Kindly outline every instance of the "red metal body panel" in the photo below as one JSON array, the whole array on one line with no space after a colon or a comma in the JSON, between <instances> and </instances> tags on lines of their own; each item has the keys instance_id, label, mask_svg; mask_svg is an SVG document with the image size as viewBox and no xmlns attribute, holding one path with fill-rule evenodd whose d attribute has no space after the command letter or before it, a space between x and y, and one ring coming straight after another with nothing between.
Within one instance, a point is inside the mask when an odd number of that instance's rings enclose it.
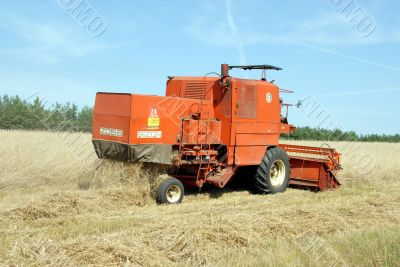
<instances>
[{"instance_id":1,"label":"red metal body panel","mask_svg":"<svg viewBox=\"0 0 400 267\"><path fill-rule=\"evenodd\" d=\"M290 157L291 177L290 184L294 185L310 187L311 188L317 188L320 190L332 189L340 185L333 174L326 168L326 161L313 159L308 158Z\"/></svg>"},{"instance_id":2,"label":"red metal body panel","mask_svg":"<svg viewBox=\"0 0 400 267\"><path fill-rule=\"evenodd\" d=\"M259 165L264 155L267 148L267 146L238 146L236 147L235 148L235 165L242 166L255 165Z\"/></svg>"},{"instance_id":3,"label":"red metal body panel","mask_svg":"<svg viewBox=\"0 0 400 267\"><path fill-rule=\"evenodd\" d=\"M332 188L339 185L334 175L339 168L339 155L335 150L285 145L279 145L279 138L282 133L291 133L295 128L281 119L281 103L279 94L280 90L275 84L262 80L239 79L227 76L227 70L225 66L222 77L172 77L167 81L166 96L154 96L134 94L97 93L94 111L93 140L101 140L121 143L128 145L170 145L176 152L175 158L171 158L171 163L180 167L180 172L176 176L188 183L201 187L206 181L220 187L226 185L238 166L259 165L268 147L279 146L290 155L292 184L312 186L321 189ZM299 157L298 153L305 155Z\"/></svg>"},{"instance_id":4,"label":"red metal body panel","mask_svg":"<svg viewBox=\"0 0 400 267\"><path fill-rule=\"evenodd\" d=\"M92 135L93 139L113 141L124 143L128 143L130 130L131 94L111 94L97 93L94 110L93 130ZM120 132L116 132L117 129Z\"/></svg>"},{"instance_id":5,"label":"red metal body panel","mask_svg":"<svg viewBox=\"0 0 400 267\"><path fill-rule=\"evenodd\" d=\"M279 90L275 85L261 81L238 79L232 78L231 89L224 90L218 78L180 77L167 81L167 96L153 96L133 94L98 93L96 100L93 138L121 142L129 144L165 144L178 145L180 139L186 144L224 144L228 147L237 146L262 146L261 150L268 146L274 146L278 145L281 128L279 106ZM101 135L99 130L103 127L123 131L123 136ZM240 162L245 165L254 164L253 156L243 155ZM244 154L250 149L242 149ZM245 162L248 157L249 162Z\"/></svg>"},{"instance_id":6,"label":"red metal body panel","mask_svg":"<svg viewBox=\"0 0 400 267\"><path fill-rule=\"evenodd\" d=\"M319 190L333 189L339 186L340 184L335 176L341 168L340 163L340 154L335 150L328 147L314 147L290 145L285 145L281 144L280 148L286 151L289 156L291 170L290 179L290 184L305 187L315 188Z\"/></svg>"},{"instance_id":7,"label":"red metal body panel","mask_svg":"<svg viewBox=\"0 0 400 267\"><path fill-rule=\"evenodd\" d=\"M216 120L195 120L189 119L182 121L182 126L183 130L182 133L182 144L221 144L221 122Z\"/></svg>"}]
</instances>

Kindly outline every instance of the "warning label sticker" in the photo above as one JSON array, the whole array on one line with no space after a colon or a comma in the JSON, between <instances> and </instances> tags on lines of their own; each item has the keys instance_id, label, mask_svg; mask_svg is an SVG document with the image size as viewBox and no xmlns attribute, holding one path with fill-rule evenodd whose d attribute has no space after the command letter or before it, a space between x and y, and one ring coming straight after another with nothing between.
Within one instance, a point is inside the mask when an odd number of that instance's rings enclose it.
<instances>
[{"instance_id":1,"label":"warning label sticker","mask_svg":"<svg viewBox=\"0 0 400 267\"><path fill-rule=\"evenodd\" d=\"M150 128L158 128L160 124L160 118L158 117L149 117L147 122L147 126Z\"/></svg>"},{"instance_id":2,"label":"warning label sticker","mask_svg":"<svg viewBox=\"0 0 400 267\"><path fill-rule=\"evenodd\" d=\"M150 128L156 129L159 128L160 124L160 120L157 109L156 108L152 108L151 107L150 112L147 122L147 127Z\"/></svg>"}]
</instances>

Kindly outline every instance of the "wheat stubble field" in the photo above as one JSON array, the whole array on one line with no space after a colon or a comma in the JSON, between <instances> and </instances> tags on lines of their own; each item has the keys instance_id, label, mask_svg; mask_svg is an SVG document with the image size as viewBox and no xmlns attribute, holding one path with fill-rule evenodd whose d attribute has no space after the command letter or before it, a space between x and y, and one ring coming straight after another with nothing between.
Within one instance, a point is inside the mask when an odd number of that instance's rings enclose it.
<instances>
[{"instance_id":1,"label":"wheat stubble field","mask_svg":"<svg viewBox=\"0 0 400 267\"><path fill-rule=\"evenodd\" d=\"M290 188L283 194L260 196L251 194L241 186L230 187L225 190L211 190L187 195L181 205L169 206L157 206L150 196L149 173L139 166L98 162L92 148L89 135L15 131L0 131L0 265L31 266L128 265L163 266L167 265L244 266L320 265L325 266L400 266L400 193L399 164L400 144L372 143L334 143L330 145L344 148L350 152L343 156L343 171L339 178L343 186L336 191L317 193ZM357 161L365 154L372 155L376 162L364 166Z\"/></svg>"}]
</instances>

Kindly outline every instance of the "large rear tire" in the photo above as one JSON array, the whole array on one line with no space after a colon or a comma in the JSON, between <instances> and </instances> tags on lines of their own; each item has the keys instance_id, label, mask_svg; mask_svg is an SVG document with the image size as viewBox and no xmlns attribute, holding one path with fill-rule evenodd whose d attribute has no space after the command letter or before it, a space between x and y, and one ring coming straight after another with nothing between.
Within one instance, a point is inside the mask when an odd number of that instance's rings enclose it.
<instances>
[{"instance_id":1,"label":"large rear tire","mask_svg":"<svg viewBox=\"0 0 400 267\"><path fill-rule=\"evenodd\" d=\"M285 191L288 185L290 177L290 168L289 159L287 155L284 151L277 147L274 147L267 150L258 168L254 177L254 189L255 193L260 194L272 194L281 192Z\"/></svg>"},{"instance_id":2,"label":"large rear tire","mask_svg":"<svg viewBox=\"0 0 400 267\"><path fill-rule=\"evenodd\" d=\"M157 203L162 204L177 204L181 203L184 195L184 187L183 185L178 179L174 178L168 178L161 183L156 190L156 199Z\"/></svg>"}]
</instances>

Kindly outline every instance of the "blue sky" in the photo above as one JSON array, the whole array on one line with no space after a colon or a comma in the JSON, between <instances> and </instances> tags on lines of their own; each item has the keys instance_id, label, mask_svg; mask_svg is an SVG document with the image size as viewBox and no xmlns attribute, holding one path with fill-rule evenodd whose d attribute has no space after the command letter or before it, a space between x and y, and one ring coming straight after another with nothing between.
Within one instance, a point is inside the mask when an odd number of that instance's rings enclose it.
<instances>
[{"instance_id":1,"label":"blue sky","mask_svg":"<svg viewBox=\"0 0 400 267\"><path fill-rule=\"evenodd\" d=\"M400 132L400 15L400 2L395 0L377 1L346 0L351 4L347 11L359 10L362 17L353 18L335 4L340 0L282 1L248 1L238 0L204 1L105 1L85 0L85 5L92 8L107 26L99 36L94 36L66 6L66 2L83 0L6 1L0 0L0 94L17 94L24 98L37 94L48 103L73 101L80 106L92 105L96 91L128 92L163 95L167 75L202 75L211 71L219 72L221 63L238 64L270 64L282 67L284 71L268 73L268 79L274 79L281 88L293 90L294 94L284 96L290 103L305 98L317 105L324 115L318 117L304 110L292 109L290 113L290 122L296 125L327 126L322 118L329 118L331 124L346 130L354 130L360 133L384 133L391 134ZM234 71L235 76L259 78L260 72ZM363 26L357 23L363 20L370 23L372 31L367 33Z\"/></svg>"}]
</instances>

